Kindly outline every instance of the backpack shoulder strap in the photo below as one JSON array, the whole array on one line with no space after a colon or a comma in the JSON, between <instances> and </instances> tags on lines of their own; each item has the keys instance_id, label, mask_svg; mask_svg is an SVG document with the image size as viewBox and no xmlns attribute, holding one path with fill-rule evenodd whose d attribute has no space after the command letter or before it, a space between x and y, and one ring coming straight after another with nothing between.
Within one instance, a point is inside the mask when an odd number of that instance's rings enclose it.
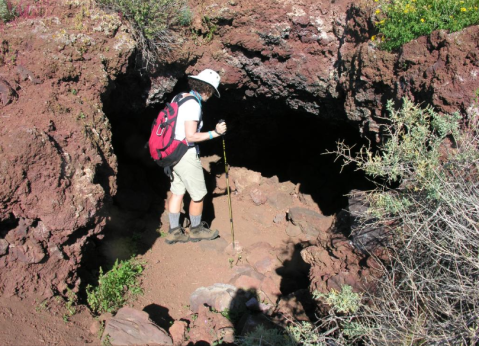
<instances>
[{"instance_id":1,"label":"backpack shoulder strap","mask_svg":"<svg viewBox=\"0 0 479 346\"><path fill-rule=\"evenodd\" d=\"M189 100L193 99L198 103L199 103L196 97L188 93L182 93L177 95L173 98L172 102L174 102L178 103L178 106L182 106L181 105ZM185 96L186 95L188 96Z\"/></svg>"}]
</instances>

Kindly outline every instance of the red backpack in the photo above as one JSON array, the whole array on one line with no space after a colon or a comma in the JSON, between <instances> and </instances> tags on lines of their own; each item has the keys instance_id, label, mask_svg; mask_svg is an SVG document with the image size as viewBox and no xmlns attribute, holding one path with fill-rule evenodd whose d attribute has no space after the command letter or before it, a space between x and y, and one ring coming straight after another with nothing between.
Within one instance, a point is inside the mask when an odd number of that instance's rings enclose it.
<instances>
[{"instance_id":1,"label":"red backpack","mask_svg":"<svg viewBox=\"0 0 479 346\"><path fill-rule=\"evenodd\" d=\"M195 97L190 95L183 98L183 94L179 94L173 98L172 103L167 103L165 107L159 114L153 123L148 144L151 156L158 165L165 168L165 173L171 177L171 167L178 163L189 148L185 138L181 141L174 138L179 107L188 100L193 99L197 101Z\"/></svg>"}]
</instances>

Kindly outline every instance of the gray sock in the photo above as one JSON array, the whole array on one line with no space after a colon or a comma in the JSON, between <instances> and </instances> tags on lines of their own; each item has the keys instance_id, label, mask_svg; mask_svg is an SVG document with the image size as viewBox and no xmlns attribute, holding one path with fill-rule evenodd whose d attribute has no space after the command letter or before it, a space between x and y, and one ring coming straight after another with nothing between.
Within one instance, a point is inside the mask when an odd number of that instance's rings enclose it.
<instances>
[{"instance_id":1,"label":"gray sock","mask_svg":"<svg viewBox=\"0 0 479 346\"><path fill-rule=\"evenodd\" d=\"M175 228L180 226L179 225L180 213L169 213L169 214L170 230Z\"/></svg>"},{"instance_id":2,"label":"gray sock","mask_svg":"<svg viewBox=\"0 0 479 346\"><path fill-rule=\"evenodd\" d=\"M201 220L202 214L201 214L197 216L191 215L190 214L191 227L195 227L198 226L201 222Z\"/></svg>"}]
</instances>

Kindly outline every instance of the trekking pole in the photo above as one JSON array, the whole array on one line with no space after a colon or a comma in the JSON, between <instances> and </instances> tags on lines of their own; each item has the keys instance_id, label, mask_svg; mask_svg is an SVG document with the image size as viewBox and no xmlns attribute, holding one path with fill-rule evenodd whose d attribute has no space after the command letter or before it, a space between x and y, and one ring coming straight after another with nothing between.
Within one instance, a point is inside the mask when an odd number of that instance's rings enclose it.
<instances>
[{"instance_id":1,"label":"trekking pole","mask_svg":"<svg viewBox=\"0 0 479 346\"><path fill-rule=\"evenodd\" d=\"M229 173L227 161L226 156L225 143L224 134L222 134L222 139L224 156L225 168L226 181L228 198L229 212L231 228L233 250L235 250L235 245L234 232L233 221L232 208L230 191L229 180ZM218 124L224 122L224 120L219 120Z\"/></svg>"}]
</instances>

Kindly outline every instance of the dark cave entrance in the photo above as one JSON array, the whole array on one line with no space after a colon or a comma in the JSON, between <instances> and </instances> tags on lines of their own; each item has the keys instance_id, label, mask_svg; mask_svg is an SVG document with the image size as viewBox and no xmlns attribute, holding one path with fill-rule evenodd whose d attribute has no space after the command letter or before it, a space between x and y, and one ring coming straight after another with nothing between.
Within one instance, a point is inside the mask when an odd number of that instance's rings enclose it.
<instances>
[{"instance_id":1,"label":"dark cave entrance","mask_svg":"<svg viewBox=\"0 0 479 346\"><path fill-rule=\"evenodd\" d=\"M352 167L342 167L341 161L336 159L336 155L324 153L334 151L338 141L361 146L361 140L357 129L345 122L324 120L303 112L290 110L283 101L246 97L243 89L220 90L223 96L219 99L214 97L203 105L204 117L203 131L213 129L218 120L225 119L228 125L228 133L225 138L227 160L230 166L243 167L260 173L264 177L277 177L280 182L290 181L300 185L300 191L311 196L326 216L333 214L348 206L346 194L353 189L369 189L371 185L366 178ZM118 190L113 200L103 240L90 243L92 255L85 259L81 271L84 284L94 281L98 276L98 269L101 264L104 272L112 266L115 259L128 259L134 254L142 254L149 250L159 236L160 216L164 213L169 183L161 168L153 162L145 145L149 137L151 124L165 103L145 108L146 91L150 88L149 81L137 73L127 73L116 80L103 98L104 110L111 123L113 136L113 146L118 159ZM309 287L309 267L296 256L296 260L291 259L284 271L284 279L281 290L284 295ZM223 156L223 146L220 140L200 143L201 156ZM167 102L179 92L188 91L187 80L184 76L178 82L173 92L166 97ZM323 106L328 113L328 118L333 119L340 108L332 104ZM212 168L211 175L224 173L224 164L222 160L220 165ZM304 244L297 244L297 256Z\"/></svg>"}]
</instances>

